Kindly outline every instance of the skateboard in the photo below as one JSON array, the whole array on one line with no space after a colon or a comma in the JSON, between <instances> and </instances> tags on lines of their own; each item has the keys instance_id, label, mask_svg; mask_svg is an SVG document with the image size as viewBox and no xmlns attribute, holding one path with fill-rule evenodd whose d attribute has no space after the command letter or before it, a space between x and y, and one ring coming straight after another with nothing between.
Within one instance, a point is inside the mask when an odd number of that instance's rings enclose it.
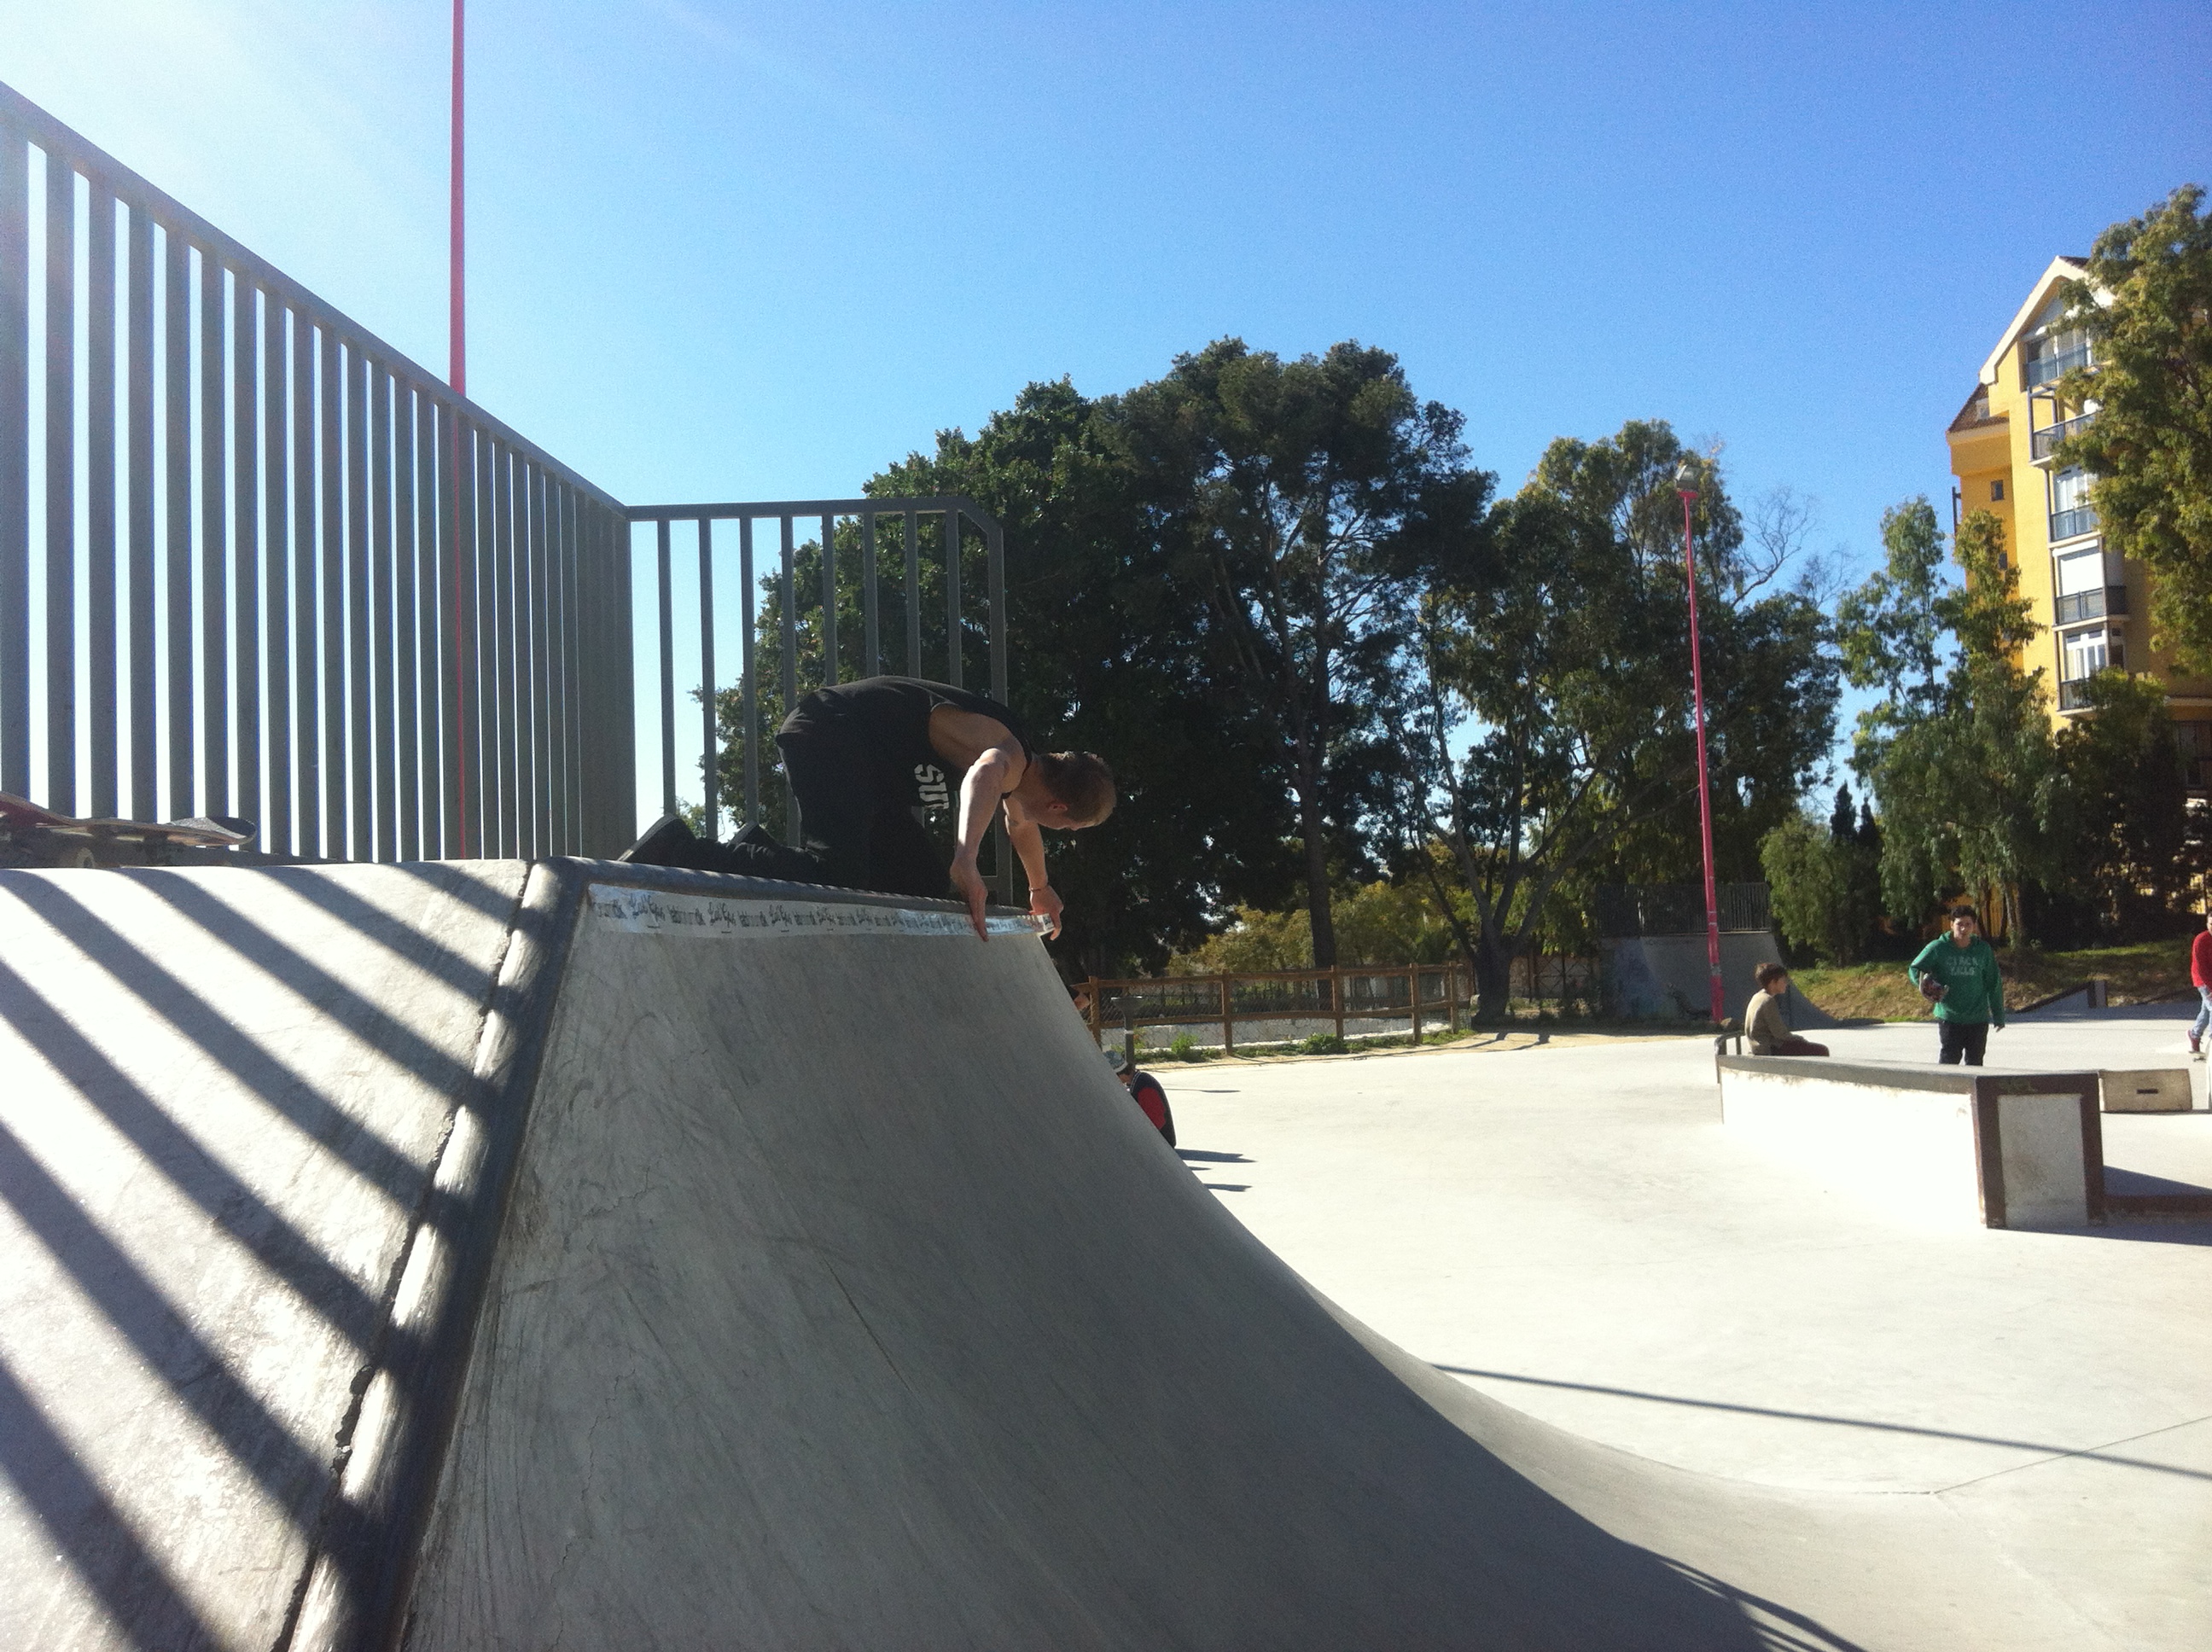
<instances>
[{"instance_id":1,"label":"skateboard","mask_svg":"<svg viewBox=\"0 0 2212 1652\"><path fill-rule=\"evenodd\" d=\"M197 817L163 823L112 818L84 818L61 815L11 793L0 793L0 863L65 867L112 864L133 850L138 863L156 864L164 851L180 848L237 848L250 843L258 833L255 822L233 817Z\"/></svg>"}]
</instances>

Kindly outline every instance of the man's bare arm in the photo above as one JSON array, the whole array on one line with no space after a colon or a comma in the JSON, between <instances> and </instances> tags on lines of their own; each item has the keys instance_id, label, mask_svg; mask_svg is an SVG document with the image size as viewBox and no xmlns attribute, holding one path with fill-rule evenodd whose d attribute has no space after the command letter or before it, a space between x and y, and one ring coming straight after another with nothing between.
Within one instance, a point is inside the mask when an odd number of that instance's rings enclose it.
<instances>
[{"instance_id":1,"label":"man's bare arm","mask_svg":"<svg viewBox=\"0 0 2212 1652\"><path fill-rule=\"evenodd\" d=\"M1018 776L1019 749L995 745L981 753L969 768L962 784L957 845L951 869L951 881L969 906L972 923L980 938L987 938L984 911L988 892L975 867L981 842L1003 794Z\"/></svg>"},{"instance_id":2,"label":"man's bare arm","mask_svg":"<svg viewBox=\"0 0 2212 1652\"><path fill-rule=\"evenodd\" d=\"M1010 810L1009 840L1024 870L1030 896L1030 912L1050 919L1054 938L1059 934L1062 902L1050 884L1041 829L1034 820L1025 818L1016 823L1012 821Z\"/></svg>"}]
</instances>

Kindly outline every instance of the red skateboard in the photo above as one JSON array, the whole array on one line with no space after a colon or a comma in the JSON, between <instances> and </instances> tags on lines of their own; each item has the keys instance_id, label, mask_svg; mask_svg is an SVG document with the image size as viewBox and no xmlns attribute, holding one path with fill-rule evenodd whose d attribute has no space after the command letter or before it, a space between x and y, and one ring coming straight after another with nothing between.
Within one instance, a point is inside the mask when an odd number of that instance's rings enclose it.
<instances>
[{"instance_id":1,"label":"red skateboard","mask_svg":"<svg viewBox=\"0 0 2212 1652\"><path fill-rule=\"evenodd\" d=\"M64 867L117 863L128 846L137 863L154 864L166 848L236 848L251 842L258 832L254 822L233 817L198 817L163 823L109 818L79 818L58 814L12 794L0 793L0 863Z\"/></svg>"}]
</instances>

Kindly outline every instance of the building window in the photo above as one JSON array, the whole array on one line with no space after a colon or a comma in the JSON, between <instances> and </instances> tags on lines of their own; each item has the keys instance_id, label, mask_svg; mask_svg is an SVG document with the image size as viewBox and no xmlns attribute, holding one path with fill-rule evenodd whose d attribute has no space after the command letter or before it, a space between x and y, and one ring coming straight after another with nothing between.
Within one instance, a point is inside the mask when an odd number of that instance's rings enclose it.
<instances>
[{"instance_id":1,"label":"building window","mask_svg":"<svg viewBox=\"0 0 2212 1652\"><path fill-rule=\"evenodd\" d=\"M2185 784L2192 789L2202 789L2212 784L2212 722L2186 721L2172 725L2182 762Z\"/></svg>"},{"instance_id":2,"label":"building window","mask_svg":"<svg viewBox=\"0 0 2212 1652\"><path fill-rule=\"evenodd\" d=\"M2064 634L2062 640L2063 657L2062 681L2078 682L2108 668L2124 668L2124 641L2118 633L2102 626Z\"/></svg>"},{"instance_id":3,"label":"building window","mask_svg":"<svg viewBox=\"0 0 2212 1652\"><path fill-rule=\"evenodd\" d=\"M1992 502L2002 502L2005 496L2005 485L2002 479L1991 481L1990 487L1990 498Z\"/></svg>"}]
</instances>

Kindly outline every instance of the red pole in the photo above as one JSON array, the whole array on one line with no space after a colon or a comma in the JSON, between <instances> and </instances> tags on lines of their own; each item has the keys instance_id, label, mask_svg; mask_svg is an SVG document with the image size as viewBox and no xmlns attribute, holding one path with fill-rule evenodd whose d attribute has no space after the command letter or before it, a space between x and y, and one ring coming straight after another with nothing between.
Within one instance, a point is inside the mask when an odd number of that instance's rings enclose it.
<instances>
[{"instance_id":1,"label":"red pole","mask_svg":"<svg viewBox=\"0 0 2212 1652\"><path fill-rule=\"evenodd\" d=\"M449 381L458 400L465 397L464 133L465 0L453 0L449 248ZM474 646L474 638L460 635L464 583L461 561L459 436L458 404L448 416L450 538L453 571L456 653L454 661L456 726L454 731L458 841L454 847L461 859L468 854L467 780L468 761L466 677L462 663L464 651Z\"/></svg>"},{"instance_id":2,"label":"red pole","mask_svg":"<svg viewBox=\"0 0 2212 1652\"><path fill-rule=\"evenodd\" d=\"M1684 539L1695 714L1698 787L1707 920L1711 1016L1717 1027L1726 1021L1722 973L1701 666L1701 659L1692 540L1692 507L1698 493L1692 489L1677 486L1684 510Z\"/></svg>"}]
</instances>

